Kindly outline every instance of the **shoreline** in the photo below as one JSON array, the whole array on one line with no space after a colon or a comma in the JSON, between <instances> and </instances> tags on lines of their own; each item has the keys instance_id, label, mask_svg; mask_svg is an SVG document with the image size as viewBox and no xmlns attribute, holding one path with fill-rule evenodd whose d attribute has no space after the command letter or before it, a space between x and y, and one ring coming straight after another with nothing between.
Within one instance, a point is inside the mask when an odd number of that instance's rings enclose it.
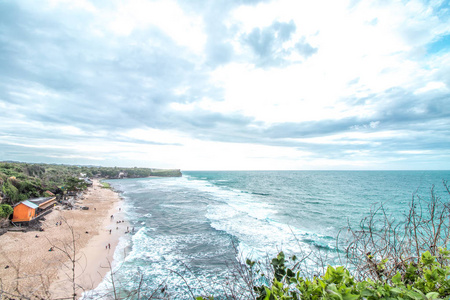
<instances>
[{"instance_id":1,"label":"shoreline","mask_svg":"<svg viewBox=\"0 0 450 300\"><path fill-rule=\"evenodd\" d=\"M87 189L77 204L89 207L89 210L61 210L58 205L41 222L44 231L14 232L8 232L0 237L0 277L3 288L12 294L27 296L33 295L48 298L72 298L73 288L79 299L84 292L95 289L104 279L113 266L114 253L121 237L125 235L129 225L124 218L123 200L117 191L103 188L98 179L94 179L93 186ZM71 270L75 264L75 275ZM72 249L75 240L75 253ZM52 246L54 251L48 251Z\"/></svg>"}]
</instances>

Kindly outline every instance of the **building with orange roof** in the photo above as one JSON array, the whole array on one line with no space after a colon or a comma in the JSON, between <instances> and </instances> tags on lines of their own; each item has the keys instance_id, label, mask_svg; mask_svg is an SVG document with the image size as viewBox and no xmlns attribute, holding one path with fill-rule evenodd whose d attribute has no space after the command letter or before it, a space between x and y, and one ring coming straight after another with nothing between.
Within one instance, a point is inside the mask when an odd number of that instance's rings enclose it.
<instances>
[{"instance_id":1,"label":"building with orange roof","mask_svg":"<svg viewBox=\"0 0 450 300\"><path fill-rule=\"evenodd\" d=\"M14 209L12 221L13 223L28 222L32 221L41 217L44 215L48 214L56 203L56 197L41 197L43 198L29 199L21 202L14 206Z\"/></svg>"}]
</instances>

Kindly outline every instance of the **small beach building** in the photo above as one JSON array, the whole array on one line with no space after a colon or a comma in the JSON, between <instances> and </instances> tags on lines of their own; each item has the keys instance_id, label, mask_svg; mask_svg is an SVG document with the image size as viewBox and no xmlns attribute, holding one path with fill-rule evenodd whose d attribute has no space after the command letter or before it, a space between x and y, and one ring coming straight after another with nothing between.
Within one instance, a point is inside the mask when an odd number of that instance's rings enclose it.
<instances>
[{"instance_id":1,"label":"small beach building","mask_svg":"<svg viewBox=\"0 0 450 300\"><path fill-rule=\"evenodd\" d=\"M36 210L39 206L27 200L21 202L14 207L13 217L12 222L24 222L32 220L35 216L36 214Z\"/></svg>"},{"instance_id":2,"label":"small beach building","mask_svg":"<svg viewBox=\"0 0 450 300\"><path fill-rule=\"evenodd\" d=\"M29 222L43 216L50 212L56 202L56 197L43 197L41 198L29 199L21 202L14 207L13 217L12 222Z\"/></svg>"}]
</instances>

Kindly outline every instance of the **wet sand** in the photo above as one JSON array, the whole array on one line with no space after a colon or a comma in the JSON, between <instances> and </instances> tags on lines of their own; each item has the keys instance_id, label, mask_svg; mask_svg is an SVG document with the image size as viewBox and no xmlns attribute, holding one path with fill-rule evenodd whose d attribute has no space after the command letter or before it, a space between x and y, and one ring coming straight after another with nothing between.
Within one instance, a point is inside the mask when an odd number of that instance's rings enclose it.
<instances>
[{"instance_id":1,"label":"wet sand","mask_svg":"<svg viewBox=\"0 0 450 300\"><path fill-rule=\"evenodd\" d=\"M116 223L125 219L120 209L122 201L117 193L109 189L102 188L98 181L94 179L94 185L85 192L83 198L77 204L89 207L89 210L59 210L57 205L41 224L44 231L18 232L8 232L0 237L0 284L2 289L14 295L35 296L52 299L71 298L74 288L78 298L86 290L90 290L96 287L110 270L110 265L113 261L113 254L120 237L124 235L129 225L125 222ZM72 271L73 264L75 268L75 276ZM53 246L53 251L48 250Z\"/></svg>"}]
</instances>

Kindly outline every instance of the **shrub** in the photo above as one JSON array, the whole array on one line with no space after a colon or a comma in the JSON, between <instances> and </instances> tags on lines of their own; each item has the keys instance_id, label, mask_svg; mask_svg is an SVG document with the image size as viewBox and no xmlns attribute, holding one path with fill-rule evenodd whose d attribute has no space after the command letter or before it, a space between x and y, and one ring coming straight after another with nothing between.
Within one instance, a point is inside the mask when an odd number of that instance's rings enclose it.
<instances>
[{"instance_id":1,"label":"shrub","mask_svg":"<svg viewBox=\"0 0 450 300\"><path fill-rule=\"evenodd\" d=\"M403 274L399 272L394 275L390 284L380 281L375 281L370 279L359 281L352 277L349 270L343 267L336 267L328 266L326 273L321 276L308 279L300 276L300 271L295 272L285 266L287 262L282 251L271 263L275 272L271 284L267 286L261 285L254 288L257 293L256 299L260 300L283 299L335 299L348 300L365 299L369 300L382 299L436 299L450 296L450 282L449 251L441 248L438 256L433 256L428 251L423 253L417 264L413 263L408 264Z\"/></svg>"},{"instance_id":2,"label":"shrub","mask_svg":"<svg viewBox=\"0 0 450 300\"><path fill-rule=\"evenodd\" d=\"M19 201L19 192L17 188L13 185L9 179L3 184L2 190L3 194L9 199L9 203L13 204Z\"/></svg>"},{"instance_id":3,"label":"shrub","mask_svg":"<svg viewBox=\"0 0 450 300\"><path fill-rule=\"evenodd\" d=\"M7 218L13 213L13 209L10 205L6 204L1 204L0 207L0 218Z\"/></svg>"}]
</instances>

